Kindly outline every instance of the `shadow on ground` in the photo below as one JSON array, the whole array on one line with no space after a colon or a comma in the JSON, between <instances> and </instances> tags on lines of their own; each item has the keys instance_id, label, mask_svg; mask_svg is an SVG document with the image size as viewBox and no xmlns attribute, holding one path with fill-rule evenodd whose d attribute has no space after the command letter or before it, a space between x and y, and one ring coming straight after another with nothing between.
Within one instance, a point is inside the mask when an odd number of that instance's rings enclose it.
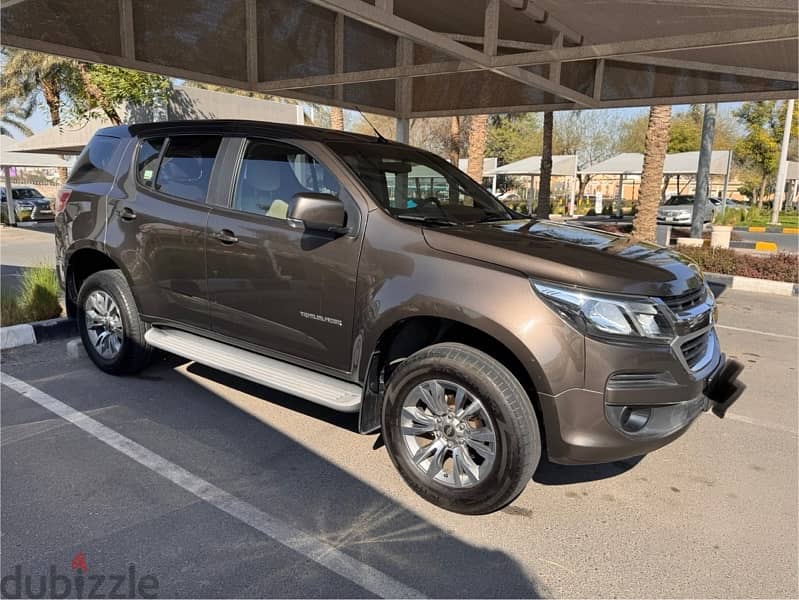
<instances>
[{"instance_id":1,"label":"shadow on ground","mask_svg":"<svg viewBox=\"0 0 799 600\"><path fill-rule=\"evenodd\" d=\"M4 361L3 370L40 388L187 469L288 524L319 539L430 597L539 597L546 592L506 553L474 546L431 523L302 444L303 430L290 431L291 438L174 368L183 361L168 356L137 377L116 378L100 372L86 360L35 365L21 351ZM50 471L70 474L71 489L81 489L83 473L94 485L92 493L76 496L55 486L50 493L54 508L36 511L45 515L32 523L4 517L4 574L12 564L59 560L75 548L94 549L103 542L102 559L138 556L143 568L158 568L162 597L235 597L286 594L286 580L296 586L290 594L305 597L332 597L346 592L334 586L337 576L326 576L332 583L303 587L304 559L291 558L289 550L271 550L281 560L299 560L280 569L273 568L251 548L242 554L241 540L216 531L212 524L197 521L190 529L192 541L183 540L156 517L116 535L107 531L102 519L108 508L104 493L140 493L144 483L134 462L112 477L103 473L103 457L115 452L107 448L86 464L72 464L86 453L68 446L63 435L36 436L35 451L47 455L47 461L30 459L31 443L23 451L21 443L3 444L4 514L15 514L14 505L29 506L29 499L12 497L15 481L24 476L30 487L53 481ZM344 415L198 365L190 365L188 372L251 394L264 403L258 410L277 404L351 432L353 443L359 442L354 415ZM66 537L60 546L58 536L64 528L59 512L79 519L82 539ZM10 411L10 418L4 410L4 425L17 425L25 410ZM480 527L480 517L452 516L453 525L465 519ZM88 442L84 433L74 429L75 444ZM150 531L150 537L130 533ZM207 527L212 539L203 538ZM371 461L368 450L362 461ZM156 492L148 488L147 499Z\"/></svg>"}]
</instances>

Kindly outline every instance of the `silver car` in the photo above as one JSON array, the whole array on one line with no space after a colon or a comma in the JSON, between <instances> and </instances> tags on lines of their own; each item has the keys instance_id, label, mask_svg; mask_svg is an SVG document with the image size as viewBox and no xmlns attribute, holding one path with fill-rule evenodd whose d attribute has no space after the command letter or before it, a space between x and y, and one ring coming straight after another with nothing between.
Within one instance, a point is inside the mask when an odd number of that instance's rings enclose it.
<instances>
[{"instance_id":1,"label":"silver car","mask_svg":"<svg viewBox=\"0 0 799 600\"><path fill-rule=\"evenodd\" d=\"M681 194L671 196L659 208L657 214L657 220L658 224L680 225L691 226L694 198L694 194ZM706 223L712 221L715 211L721 207L721 199L714 197L709 197L703 220Z\"/></svg>"}]
</instances>

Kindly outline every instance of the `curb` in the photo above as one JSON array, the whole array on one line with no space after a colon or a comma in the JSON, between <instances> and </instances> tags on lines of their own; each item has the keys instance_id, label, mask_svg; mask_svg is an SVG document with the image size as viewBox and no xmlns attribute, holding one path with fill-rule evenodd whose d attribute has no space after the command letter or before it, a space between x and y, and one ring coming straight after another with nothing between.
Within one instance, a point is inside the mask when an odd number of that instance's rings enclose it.
<instances>
[{"instance_id":1,"label":"curb","mask_svg":"<svg viewBox=\"0 0 799 600\"><path fill-rule=\"evenodd\" d=\"M787 227L781 226L768 225L764 226L734 226L734 230L739 231L744 231L756 233L771 233L794 234L799 234L799 227Z\"/></svg>"},{"instance_id":2,"label":"curb","mask_svg":"<svg viewBox=\"0 0 799 600\"><path fill-rule=\"evenodd\" d=\"M749 292L762 293L785 296L799 296L799 284L740 276L736 276L705 272L704 275L706 281L722 285L726 288Z\"/></svg>"},{"instance_id":3,"label":"curb","mask_svg":"<svg viewBox=\"0 0 799 600\"><path fill-rule=\"evenodd\" d=\"M769 252L777 252L778 250L777 244L772 242L756 241L730 241L730 248L745 249Z\"/></svg>"},{"instance_id":4,"label":"curb","mask_svg":"<svg viewBox=\"0 0 799 600\"><path fill-rule=\"evenodd\" d=\"M47 341L77 336L77 326L74 319L58 318L43 321L0 327L0 350L39 343Z\"/></svg>"}]
</instances>

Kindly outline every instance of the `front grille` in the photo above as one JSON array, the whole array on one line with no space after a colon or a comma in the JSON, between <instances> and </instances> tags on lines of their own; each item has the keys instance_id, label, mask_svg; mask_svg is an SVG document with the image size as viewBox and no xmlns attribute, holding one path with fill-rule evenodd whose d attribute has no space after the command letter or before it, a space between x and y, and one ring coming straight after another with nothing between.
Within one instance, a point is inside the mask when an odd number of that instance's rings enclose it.
<instances>
[{"instance_id":1,"label":"front grille","mask_svg":"<svg viewBox=\"0 0 799 600\"><path fill-rule=\"evenodd\" d=\"M707 350L711 333L709 331L701 335L686 341L679 347L686 362L691 369L695 368L705 355Z\"/></svg>"},{"instance_id":2,"label":"front grille","mask_svg":"<svg viewBox=\"0 0 799 600\"><path fill-rule=\"evenodd\" d=\"M706 288L703 286L678 296L664 297L662 299L669 308L676 314L690 309L704 302L706 298Z\"/></svg>"}]
</instances>

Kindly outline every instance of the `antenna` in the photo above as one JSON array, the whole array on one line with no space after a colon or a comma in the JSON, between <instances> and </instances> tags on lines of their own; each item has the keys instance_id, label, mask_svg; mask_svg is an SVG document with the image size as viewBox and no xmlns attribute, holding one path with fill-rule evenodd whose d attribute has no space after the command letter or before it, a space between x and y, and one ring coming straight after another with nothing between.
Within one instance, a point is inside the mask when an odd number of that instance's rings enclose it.
<instances>
[{"instance_id":1,"label":"antenna","mask_svg":"<svg viewBox=\"0 0 799 600\"><path fill-rule=\"evenodd\" d=\"M378 138L378 142L383 143L387 143L387 141L378 130L366 116L361 109L356 105L355 108L373 130Z\"/></svg>"}]
</instances>

